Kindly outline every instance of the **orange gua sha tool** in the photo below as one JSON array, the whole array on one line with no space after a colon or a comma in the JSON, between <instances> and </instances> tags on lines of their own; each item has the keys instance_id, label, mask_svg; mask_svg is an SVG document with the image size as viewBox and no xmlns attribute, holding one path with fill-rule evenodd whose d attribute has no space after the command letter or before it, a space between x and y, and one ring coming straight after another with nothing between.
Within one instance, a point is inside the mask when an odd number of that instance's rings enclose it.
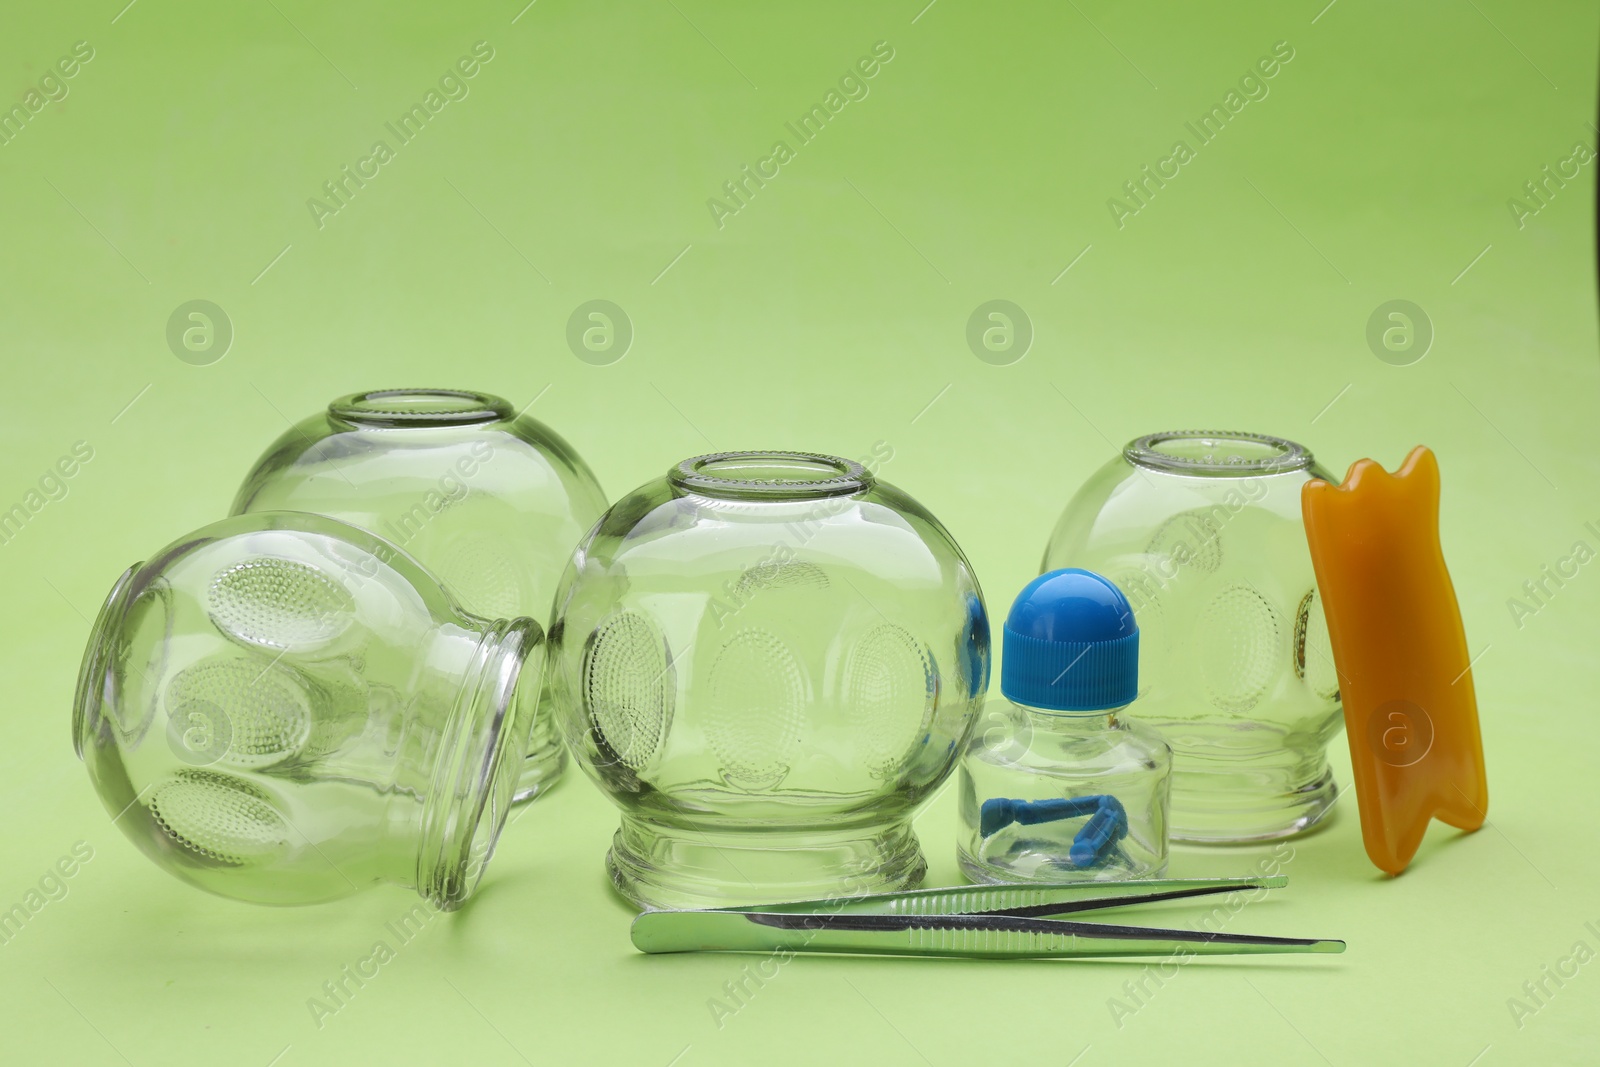
<instances>
[{"instance_id":1,"label":"orange gua sha tool","mask_svg":"<svg viewBox=\"0 0 1600 1067\"><path fill-rule=\"evenodd\" d=\"M1488 798L1479 722L1465 633L1438 536L1439 471L1433 451L1418 445L1393 476L1369 458L1354 463L1340 486L1312 479L1301 490L1304 522L1337 670L1365 846L1372 863L1392 876L1402 872L1416 853L1431 817L1466 831L1479 829L1486 817Z\"/></svg>"}]
</instances>

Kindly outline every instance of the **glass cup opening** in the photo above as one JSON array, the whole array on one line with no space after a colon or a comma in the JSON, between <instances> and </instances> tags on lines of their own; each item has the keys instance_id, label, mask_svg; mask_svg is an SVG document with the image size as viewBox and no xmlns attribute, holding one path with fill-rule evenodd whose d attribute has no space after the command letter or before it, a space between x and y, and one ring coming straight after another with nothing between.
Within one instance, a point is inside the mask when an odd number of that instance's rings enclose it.
<instances>
[{"instance_id":1,"label":"glass cup opening","mask_svg":"<svg viewBox=\"0 0 1600 1067\"><path fill-rule=\"evenodd\" d=\"M723 497L805 498L856 494L867 489L872 485L872 477L861 464L842 458L820 454L778 451L752 451L708 454L684 460L669 473L673 486L692 492Z\"/></svg>"},{"instance_id":2,"label":"glass cup opening","mask_svg":"<svg viewBox=\"0 0 1600 1067\"><path fill-rule=\"evenodd\" d=\"M1165 472L1199 476L1237 476L1295 471L1309 468L1314 461L1310 451L1298 443L1269 435L1222 431L1169 431L1142 436L1125 447L1123 455L1133 465Z\"/></svg>"},{"instance_id":3,"label":"glass cup opening","mask_svg":"<svg viewBox=\"0 0 1600 1067\"><path fill-rule=\"evenodd\" d=\"M365 427L388 428L458 426L506 421L516 415L509 402L495 395L473 391L442 389L391 389L361 392L339 398L328 406L330 416L345 423Z\"/></svg>"}]
</instances>

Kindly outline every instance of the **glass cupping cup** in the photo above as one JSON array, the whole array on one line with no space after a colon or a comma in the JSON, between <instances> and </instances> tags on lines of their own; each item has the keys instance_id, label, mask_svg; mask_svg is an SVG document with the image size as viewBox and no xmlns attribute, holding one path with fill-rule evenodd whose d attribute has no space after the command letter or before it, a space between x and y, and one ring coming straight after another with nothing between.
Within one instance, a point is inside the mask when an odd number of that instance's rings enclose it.
<instances>
[{"instance_id":1,"label":"glass cupping cup","mask_svg":"<svg viewBox=\"0 0 1600 1067\"><path fill-rule=\"evenodd\" d=\"M263 513L223 520L179 540L119 578L93 627L78 683L73 729L77 750L114 822L154 862L189 883L231 898L269 904L311 903L341 897L384 881L412 887L439 908L455 908L474 891L506 816L537 705L544 655L542 628L526 617L490 621L466 615L415 561L369 532L324 517L299 513Z\"/></svg>"},{"instance_id":2,"label":"glass cupping cup","mask_svg":"<svg viewBox=\"0 0 1600 1067\"><path fill-rule=\"evenodd\" d=\"M643 906L713 906L898 889L919 883L926 864L909 823L914 811L949 774L983 699L989 667L989 636L980 587L967 561L944 527L915 501L848 459L796 452L738 452L693 457L616 503L574 553L557 597L549 680L561 728L577 760L623 812L607 862L616 889Z\"/></svg>"},{"instance_id":3,"label":"glass cupping cup","mask_svg":"<svg viewBox=\"0 0 1600 1067\"><path fill-rule=\"evenodd\" d=\"M375 532L421 561L467 610L488 619L526 615L547 624L557 581L574 546L605 510L606 499L593 473L565 440L531 416L516 414L506 400L479 392L439 389L398 389L359 393L340 398L283 434L260 458L238 492L232 514L284 509L324 514ZM566 757L545 708L536 722L515 799L528 800L557 780Z\"/></svg>"},{"instance_id":4,"label":"glass cupping cup","mask_svg":"<svg viewBox=\"0 0 1600 1067\"><path fill-rule=\"evenodd\" d=\"M1170 833L1174 839L1202 842L1261 841L1311 828L1330 810L1336 795L1324 748L1342 724L1338 682L1301 516L1301 487L1313 477L1333 481L1300 444L1261 434L1179 430L1140 437L1091 477L1068 503L1045 552L1042 571L1081 566L1107 576L1128 596L1142 634L1140 699L1128 710L1131 716L1158 729L1175 751Z\"/></svg>"}]
</instances>

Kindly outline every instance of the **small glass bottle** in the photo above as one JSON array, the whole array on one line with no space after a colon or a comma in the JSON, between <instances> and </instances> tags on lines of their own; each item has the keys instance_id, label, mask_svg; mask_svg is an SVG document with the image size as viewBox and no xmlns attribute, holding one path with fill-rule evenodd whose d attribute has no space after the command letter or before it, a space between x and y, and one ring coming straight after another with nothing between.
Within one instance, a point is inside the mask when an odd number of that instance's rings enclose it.
<instances>
[{"instance_id":1,"label":"small glass bottle","mask_svg":"<svg viewBox=\"0 0 1600 1067\"><path fill-rule=\"evenodd\" d=\"M985 729L974 733L959 767L962 829L958 849L959 865L971 879L982 882L1065 882L1160 877L1167 867L1167 833L1172 753L1160 734L1121 715L1137 694L1139 630L1127 600L1112 582L1088 571L1063 568L1030 581L1015 601L1005 626L1001 687L1004 699L991 702Z\"/></svg>"}]
</instances>

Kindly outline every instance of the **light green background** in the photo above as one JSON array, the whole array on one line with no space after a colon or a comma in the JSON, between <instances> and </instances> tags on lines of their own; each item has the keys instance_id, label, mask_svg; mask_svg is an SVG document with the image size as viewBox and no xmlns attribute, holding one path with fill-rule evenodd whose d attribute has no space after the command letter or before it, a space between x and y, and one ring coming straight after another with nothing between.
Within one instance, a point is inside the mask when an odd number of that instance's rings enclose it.
<instances>
[{"instance_id":1,"label":"light green background","mask_svg":"<svg viewBox=\"0 0 1600 1067\"><path fill-rule=\"evenodd\" d=\"M95 455L0 551L6 702L0 908L19 901L80 840L94 855L0 952L0 1058L17 1063L765 1063L1067 1063L1492 1064L1593 1062L1600 1037L1600 963L1589 962L1519 1027L1506 1002L1583 942L1600 951L1595 630L1600 563L1589 563L1518 627L1506 602L1581 540L1600 549L1593 414L1600 384L1592 256L1594 163L1519 229L1506 201L1594 132L1597 13L1583 2L1305 0L1208 5L1124 2L744 5L703 0L404 3L99 1L9 6L0 23L0 106L15 103L79 39L96 55L0 154L5 418L0 424L0 510L18 501L79 440ZM1490 826L1469 837L1436 825L1410 873L1388 882L1365 862L1349 797L1328 830L1295 843L1288 889L1245 910L1229 929L1347 938L1346 956L1191 963L1119 1028L1107 1004L1144 964L797 959L719 1029L707 1006L745 959L636 955L600 864L615 813L577 776L511 826L480 899L402 946L384 928L414 904L392 888L310 910L251 909L187 889L142 859L109 823L68 745L69 697L89 619L121 568L225 512L239 477L287 423L350 389L411 384L477 386L526 403L585 454L613 498L699 451L770 446L866 455L881 440L894 451L881 473L932 508L970 554L997 615L1032 572L1063 501L1088 473L1139 432L1189 426L1255 429L1306 441L1332 470L1369 455L1391 467L1418 441L1436 448L1444 471L1443 534L1474 653L1493 797ZM305 204L480 39L495 51L469 87L319 231ZM895 50L869 87L719 230L705 201L757 159L878 40ZM1159 158L1279 40L1295 58L1121 230L1105 202ZM624 360L602 367L577 360L564 342L568 314L596 297L625 307L637 334ZM1391 298L1419 303L1437 332L1426 358L1403 368L1377 360L1363 339L1369 314ZM992 367L967 350L966 317L995 297L1023 306L1037 335L1020 363ZM167 350L166 318L192 298L223 306L237 335L221 362L192 367ZM397 956L319 1029L306 1002L383 938ZM953 883L954 796L947 790L918 821L935 884ZM1270 850L1183 850L1174 875L1242 874Z\"/></svg>"}]
</instances>

